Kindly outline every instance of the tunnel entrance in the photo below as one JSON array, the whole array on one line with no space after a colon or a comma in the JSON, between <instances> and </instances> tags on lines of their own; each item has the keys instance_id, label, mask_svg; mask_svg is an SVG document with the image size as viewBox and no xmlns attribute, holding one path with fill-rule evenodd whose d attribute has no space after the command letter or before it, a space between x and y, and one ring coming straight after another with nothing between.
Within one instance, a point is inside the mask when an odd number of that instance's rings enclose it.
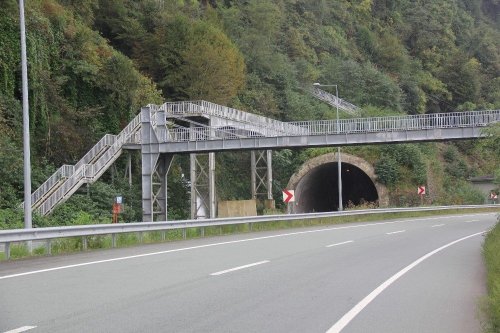
<instances>
[{"instance_id":1,"label":"tunnel entrance","mask_svg":"<svg viewBox=\"0 0 500 333\"><path fill-rule=\"evenodd\" d=\"M339 210L338 203L338 171L337 154L333 153L317 157L306 162L290 180L288 188L295 190L295 202L291 207L291 212L296 213L326 212ZM387 192L384 186L375 181L375 174L372 166L364 160L355 156L346 154L342 154L342 163L341 167L342 171L342 199L344 209L350 205L358 205L370 202L375 202L384 207L387 201Z\"/></svg>"}]
</instances>

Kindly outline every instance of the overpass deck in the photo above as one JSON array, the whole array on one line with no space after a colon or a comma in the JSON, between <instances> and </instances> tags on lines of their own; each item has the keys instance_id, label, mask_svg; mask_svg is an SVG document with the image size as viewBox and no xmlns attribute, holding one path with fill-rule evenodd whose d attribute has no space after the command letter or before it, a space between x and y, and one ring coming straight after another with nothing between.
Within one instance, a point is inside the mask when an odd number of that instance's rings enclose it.
<instances>
[{"instance_id":1,"label":"overpass deck","mask_svg":"<svg viewBox=\"0 0 500 333\"><path fill-rule=\"evenodd\" d=\"M264 127L259 128L254 124L242 124L236 128L224 126L195 126L187 127L173 126L169 122L166 114L143 109L142 122L143 132L133 137L123 148L128 149L140 149L145 145L150 144L160 146L154 149L161 153L194 153L232 150L275 149L297 147L341 146L389 143L416 142L468 139L484 136L483 130L487 125L500 121L500 110L478 111L454 113L366 118L294 122L284 123L290 128L295 128L290 132L278 131L274 128Z\"/></svg>"}]
</instances>

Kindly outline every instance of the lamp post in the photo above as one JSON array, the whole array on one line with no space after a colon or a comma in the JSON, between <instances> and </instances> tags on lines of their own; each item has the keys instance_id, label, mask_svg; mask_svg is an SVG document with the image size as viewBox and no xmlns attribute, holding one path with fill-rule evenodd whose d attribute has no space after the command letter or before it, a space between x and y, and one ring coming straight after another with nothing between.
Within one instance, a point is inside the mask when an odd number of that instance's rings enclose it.
<instances>
[{"instance_id":1,"label":"lamp post","mask_svg":"<svg viewBox=\"0 0 500 333\"><path fill-rule=\"evenodd\" d=\"M342 190L342 186L341 165L341 149L339 145L338 150L338 210L343 212ZM320 87L335 87L336 95L336 124L337 130L336 128L337 135L340 131L339 122L339 113L338 100L339 102L338 93L338 86L337 84L333 85L323 85L319 83L315 82L317 83L313 83L313 86Z\"/></svg>"},{"instance_id":2,"label":"lamp post","mask_svg":"<svg viewBox=\"0 0 500 333\"><path fill-rule=\"evenodd\" d=\"M22 96L23 118L23 144L24 166L24 224L26 229L32 228L31 194L31 173L30 150L29 116L28 89L27 57L26 54L26 36L25 27L24 4L24 0L19 0L20 18L20 28L21 50L22 83ZM31 244L28 245L31 251Z\"/></svg>"}]
</instances>

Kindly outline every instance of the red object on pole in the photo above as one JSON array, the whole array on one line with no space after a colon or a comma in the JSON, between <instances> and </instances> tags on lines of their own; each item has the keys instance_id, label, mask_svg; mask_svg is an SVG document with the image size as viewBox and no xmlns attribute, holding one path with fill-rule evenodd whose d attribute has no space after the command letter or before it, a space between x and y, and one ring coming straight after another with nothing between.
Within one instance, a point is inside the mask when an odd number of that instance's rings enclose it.
<instances>
[{"instance_id":1,"label":"red object on pole","mask_svg":"<svg viewBox=\"0 0 500 333\"><path fill-rule=\"evenodd\" d=\"M112 223L118 223L118 216L121 211L121 204L117 203L114 203L113 206L112 211L113 215L112 219Z\"/></svg>"}]
</instances>

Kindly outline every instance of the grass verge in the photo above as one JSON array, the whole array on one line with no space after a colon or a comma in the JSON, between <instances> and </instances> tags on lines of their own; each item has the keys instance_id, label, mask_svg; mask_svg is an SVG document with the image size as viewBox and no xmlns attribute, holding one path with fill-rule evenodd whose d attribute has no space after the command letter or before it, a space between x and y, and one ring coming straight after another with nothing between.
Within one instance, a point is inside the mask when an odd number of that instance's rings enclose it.
<instances>
[{"instance_id":1,"label":"grass verge","mask_svg":"<svg viewBox=\"0 0 500 333\"><path fill-rule=\"evenodd\" d=\"M479 209L409 212L400 212L376 214L369 214L306 219L290 221L278 220L267 222L251 223L200 228L188 228L184 231L180 229L175 230L135 233L117 234L115 239L116 247L128 247L142 244L175 241L186 239L192 239L253 232L333 225L364 222L378 221L407 218L418 218L422 217L493 212L497 212L500 210L488 208L489 209ZM83 236L51 240L50 251L52 255L73 253L84 250ZM35 247L31 256L25 244L11 244L11 259L17 259L32 256L39 256L48 254L47 245ZM112 248L113 241L111 235L86 236L87 250ZM4 253L0 251L0 261L5 259Z\"/></svg>"},{"instance_id":2,"label":"grass verge","mask_svg":"<svg viewBox=\"0 0 500 333\"><path fill-rule=\"evenodd\" d=\"M487 320L484 328L486 333L496 333L500 332L500 215L498 218L499 223L488 233L483 246L483 253L485 261L487 273L487 286L488 294L486 300L485 309Z\"/></svg>"}]
</instances>

